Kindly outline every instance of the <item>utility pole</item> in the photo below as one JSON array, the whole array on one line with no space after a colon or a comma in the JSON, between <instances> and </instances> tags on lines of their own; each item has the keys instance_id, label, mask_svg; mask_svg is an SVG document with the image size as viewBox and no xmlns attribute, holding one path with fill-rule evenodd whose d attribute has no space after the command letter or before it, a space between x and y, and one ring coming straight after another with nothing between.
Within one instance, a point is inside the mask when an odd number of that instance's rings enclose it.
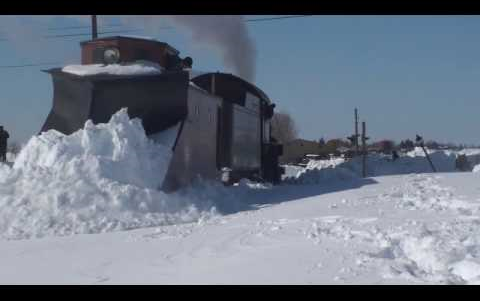
<instances>
[{"instance_id":1,"label":"utility pole","mask_svg":"<svg viewBox=\"0 0 480 301\"><path fill-rule=\"evenodd\" d=\"M355 143L355 148L356 156L358 156L359 152L359 144L358 123L358 111L356 107L354 111L355 115L355 135L354 139Z\"/></svg>"},{"instance_id":2,"label":"utility pole","mask_svg":"<svg viewBox=\"0 0 480 301\"><path fill-rule=\"evenodd\" d=\"M91 17L92 29L92 40L97 39L98 35L97 26L97 17L96 15L92 15Z\"/></svg>"},{"instance_id":3,"label":"utility pole","mask_svg":"<svg viewBox=\"0 0 480 301\"><path fill-rule=\"evenodd\" d=\"M360 154L359 147L359 136L360 138L358 131L358 111L356 107L354 110L354 134L348 137L347 138L355 148L354 155L357 156Z\"/></svg>"},{"instance_id":4,"label":"utility pole","mask_svg":"<svg viewBox=\"0 0 480 301\"><path fill-rule=\"evenodd\" d=\"M366 162L367 152L366 141L370 138L366 136L366 123L364 122L362 122L362 176L365 178L367 176L366 167Z\"/></svg>"}]
</instances>

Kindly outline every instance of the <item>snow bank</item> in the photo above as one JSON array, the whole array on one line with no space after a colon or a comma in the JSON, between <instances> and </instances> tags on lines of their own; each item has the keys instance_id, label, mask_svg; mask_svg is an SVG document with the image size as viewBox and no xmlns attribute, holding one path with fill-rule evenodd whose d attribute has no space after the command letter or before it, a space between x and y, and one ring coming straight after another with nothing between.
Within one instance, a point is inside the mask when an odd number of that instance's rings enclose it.
<instances>
[{"instance_id":1,"label":"snow bank","mask_svg":"<svg viewBox=\"0 0 480 301\"><path fill-rule=\"evenodd\" d=\"M282 166L285 168L285 174L284 172L283 178L295 177L298 173L299 172L303 170L304 168L300 166L287 164Z\"/></svg>"},{"instance_id":2,"label":"snow bank","mask_svg":"<svg viewBox=\"0 0 480 301\"><path fill-rule=\"evenodd\" d=\"M193 221L206 214L212 213L210 204L202 203L193 191L190 196L180 193L167 195L157 189L163 181L171 156L171 145L175 136L167 130L164 137L155 137L156 143L147 137L139 119L130 119L125 108L113 116L108 123L95 125L90 121L86 122L84 128L68 136L52 130L31 138L18 156L12 168L0 164L0 237L9 238L40 237L46 235L66 235L76 233L93 233Z\"/></svg>"},{"instance_id":3,"label":"snow bank","mask_svg":"<svg viewBox=\"0 0 480 301\"><path fill-rule=\"evenodd\" d=\"M352 180L360 177L353 171L347 168L330 166L325 168L319 169L306 169L299 172L295 178L288 178L284 181L287 183L298 184L314 184L329 183L339 181Z\"/></svg>"},{"instance_id":4,"label":"snow bank","mask_svg":"<svg viewBox=\"0 0 480 301\"><path fill-rule=\"evenodd\" d=\"M480 149L476 148L465 148L467 149L463 149L457 152L459 153L457 154L461 155L463 154L467 156L478 155L480 155Z\"/></svg>"},{"instance_id":5,"label":"snow bank","mask_svg":"<svg viewBox=\"0 0 480 301\"><path fill-rule=\"evenodd\" d=\"M479 171L480 167L480 154L468 154L467 156L466 154L467 161L472 169L472 171L476 172Z\"/></svg>"},{"instance_id":6,"label":"snow bank","mask_svg":"<svg viewBox=\"0 0 480 301\"><path fill-rule=\"evenodd\" d=\"M306 168L307 170L318 169L322 169L330 167L334 167L340 164L345 162L345 159L341 158L330 158L332 159L324 160L310 160L307 164Z\"/></svg>"},{"instance_id":7,"label":"snow bank","mask_svg":"<svg viewBox=\"0 0 480 301\"><path fill-rule=\"evenodd\" d=\"M411 151L406 153L406 156L413 157L425 157L425 153L421 147L416 147ZM436 150L432 150L426 147L425 146L425 150L426 150L428 154L434 153L435 151Z\"/></svg>"},{"instance_id":8,"label":"snow bank","mask_svg":"<svg viewBox=\"0 0 480 301\"><path fill-rule=\"evenodd\" d=\"M306 184L313 184L331 181L355 179L362 176L362 157L357 157L349 161L344 161L343 159L323 160L313 160L309 162L306 168L298 173L294 179L288 179L292 182ZM433 172L425 156L415 156L411 153L394 161L388 156L377 154L372 154L367 156L367 176L370 177L389 175L419 173L426 173ZM444 152L433 152L429 154L435 167L438 172L450 172L455 171L455 164L456 156L453 154L447 154Z\"/></svg>"},{"instance_id":9,"label":"snow bank","mask_svg":"<svg viewBox=\"0 0 480 301\"><path fill-rule=\"evenodd\" d=\"M153 62L147 61L136 61L135 63L129 64L114 64L104 65L100 64L82 65L70 65L66 66L61 70L64 72L81 76L87 76L103 74L116 75L144 75L161 74L163 69L159 64Z\"/></svg>"}]
</instances>

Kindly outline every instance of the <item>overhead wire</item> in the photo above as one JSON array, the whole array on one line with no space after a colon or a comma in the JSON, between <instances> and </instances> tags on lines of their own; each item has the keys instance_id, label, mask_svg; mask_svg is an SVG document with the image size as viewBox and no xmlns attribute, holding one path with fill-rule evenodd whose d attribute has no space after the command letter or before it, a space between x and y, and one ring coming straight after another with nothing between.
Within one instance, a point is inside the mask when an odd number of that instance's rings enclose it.
<instances>
[{"instance_id":1,"label":"overhead wire","mask_svg":"<svg viewBox=\"0 0 480 301\"><path fill-rule=\"evenodd\" d=\"M58 65L62 63L56 62L46 62L44 63L34 63L19 65L0 65L0 68L17 68L28 67L41 66L54 65Z\"/></svg>"},{"instance_id":2,"label":"overhead wire","mask_svg":"<svg viewBox=\"0 0 480 301\"><path fill-rule=\"evenodd\" d=\"M67 34L55 35L51 35L43 36L43 38L50 39L55 38L72 37L87 36L91 36L91 33L77 33L73 34ZM98 32L98 34L104 34L121 33L134 32L143 31L143 29L131 29L127 30L123 30L111 31Z\"/></svg>"},{"instance_id":3,"label":"overhead wire","mask_svg":"<svg viewBox=\"0 0 480 301\"><path fill-rule=\"evenodd\" d=\"M314 15L294 15L290 16L286 16L272 17L258 18L250 19L246 19L245 22L257 22L270 21L284 19L298 18L311 17L316 16Z\"/></svg>"},{"instance_id":4,"label":"overhead wire","mask_svg":"<svg viewBox=\"0 0 480 301\"><path fill-rule=\"evenodd\" d=\"M278 20L286 19L299 18L311 17L316 15L290 15L292 16L287 16L267 17L247 19L243 22L249 23L254 22L262 22ZM90 36L92 33L73 33L69 34L47 35L42 38L49 39L59 39L64 38L86 36ZM8 65L0 66L0 68L17 68L30 67L61 64L56 62L54 63L35 63L19 65ZM58 27L48 28L47 30L51 31L66 30L76 29L91 28L91 26L84 25L86 26L78 26ZM99 32L98 34L105 34L120 33L142 31L144 30L140 29L127 29L125 30L119 30ZM102 26L109 27L113 27L122 26L122 24L109 24ZM169 26L165 26L158 29L173 29L174 27ZM9 39L1 38L0 37L0 41L6 41Z\"/></svg>"}]
</instances>

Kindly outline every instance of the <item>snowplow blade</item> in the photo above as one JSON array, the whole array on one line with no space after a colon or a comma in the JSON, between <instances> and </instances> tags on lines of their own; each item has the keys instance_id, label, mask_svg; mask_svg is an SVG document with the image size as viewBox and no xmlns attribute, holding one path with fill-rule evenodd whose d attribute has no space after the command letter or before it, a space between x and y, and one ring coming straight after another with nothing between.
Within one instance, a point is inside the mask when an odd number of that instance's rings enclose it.
<instances>
[{"instance_id":1,"label":"snowplow blade","mask_svg":"<svg viewBox=\"0 0 480 301\"><path fill-rule=\"evenodd\" d=\"M189 80L188 73L184 72L179 73L142 76L125 76L107 75L79 76L63 72L59 68L46 71L52 75L54 89L53 106L40 132L54 129L66 134L70 134L83 127L85 122L90 119L96 124L108 122L111 116L124 107L128 108L129 118L140 118L147 135L159 132L176 124L187 115L187 92Z\"/></svg>"},{"instance_id":2,"label":"snowplow blade","mask_svg":"<svg viewBox=\"0 0 480 301\"><path fill-rule=\"evenodd\" d=\"M166 135L170 137L166 140L174 142L171 146L173 153L168 169L160 189L167 193L188 185L199 175L206 178L217 178L216 161L216 115L211 115L210 122L198 123L187 117L189 111L194 113L200 103L212 113L216 111L219 104L218 100L200 90L189 85L189 76L187 72L176 72L145 76L105 75L80 76L63 72L59 68L46 71L52 75L54 89L53 106L40 132L53 129L68 135L82 128L87 120L91 120L95 124L108 122L112 115L123 108L128 108L129 118L140 118L146 133L153 141Z\"/></svg>"}]
</instances>

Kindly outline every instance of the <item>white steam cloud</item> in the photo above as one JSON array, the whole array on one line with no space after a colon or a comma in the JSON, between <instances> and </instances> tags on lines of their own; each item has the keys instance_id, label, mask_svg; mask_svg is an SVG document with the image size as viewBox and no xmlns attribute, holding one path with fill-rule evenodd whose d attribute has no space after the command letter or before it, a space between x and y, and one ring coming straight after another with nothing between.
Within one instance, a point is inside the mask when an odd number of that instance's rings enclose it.
<instances>
[{"instance_id":1,"label":"white steam cloud","mask_svg":"<svg viewBox=\"0 0 480 301\"><path fill-rule=\"evenodd\" d=\"M250 36L246 25L243 16L235 15L174 15L172 16L164 15L162 16L125 16L121 18L122 22L132 25L141 26L150 31L156 33L164 27L163 21L167 21L172 25L189 33L193 42L202 45L208 46L221 55L225 67L229 68L237 75L245 79L253 82L255 80L256 50L254 41Z\"/></svg>"}]
</instances>

